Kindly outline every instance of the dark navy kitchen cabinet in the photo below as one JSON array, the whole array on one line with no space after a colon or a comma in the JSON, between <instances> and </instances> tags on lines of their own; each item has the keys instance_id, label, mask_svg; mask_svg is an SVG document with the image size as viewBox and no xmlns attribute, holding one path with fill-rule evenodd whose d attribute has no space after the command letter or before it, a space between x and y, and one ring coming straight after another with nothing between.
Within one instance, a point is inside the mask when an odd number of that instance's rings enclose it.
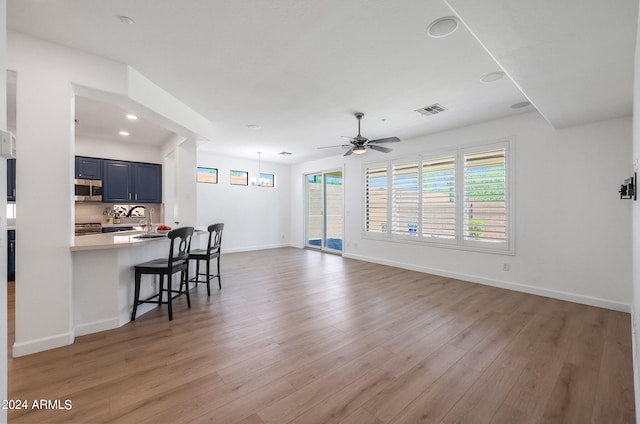
<instances>
[{"instance_id":1,"label":"dark navy kitchen cabinet","mask_svg":"<svg viewBox=\"0 0 640 424\"><path fill-rule=\"evenodd\" d=\"M134 191L133 196L133 200L138 203L162 203L162 168L160 164L142 163L134 163L133 177L134 181L133 185Z\"/></svg>"},{"instance_id":2,"label":"dark navy kitchen cabinet","mask_svg":"<svg viewBox=\"0 0 640 424\"><path fill-rule=\"evenodd\" d=\"M75 179L102 180L103 170L103 160L99 158L95 158L87 157L75 156Z\"/></svg>"},{"instance_id":3,"label":"dark navy kitchen cabinet","mask_svg":"<svg viewBox=\"0 0 640 424\"><path fill-rule=\"evenodd\" d=\"M12 202L16 200L16 159L7 159L7 201L12 201Z\"/></svg>"},{"instance_id":4,"label":"dark navy kitchen cabinet","mask_svg":"<svg viewBox=\"0 0 640 424\"><path fill-rule=\"evenodd\" d=\"M162 203L162 166L158 164L131 162L126 161L104 160L103 167L103 202L125 202L148 203Z\"/></svg>"},{"instance_id":5,"label":"dark navy kitchen cabinet","mask_svg":"<svg viewBox=\"0 0 640 424\"><path fill-rule=\"evenodd\" d=\"M132 200L133 168L133 162L110 160L103 160L103 197L102 201L106 203L115 202L128 202Z\"/></svg>"}]
</instances>

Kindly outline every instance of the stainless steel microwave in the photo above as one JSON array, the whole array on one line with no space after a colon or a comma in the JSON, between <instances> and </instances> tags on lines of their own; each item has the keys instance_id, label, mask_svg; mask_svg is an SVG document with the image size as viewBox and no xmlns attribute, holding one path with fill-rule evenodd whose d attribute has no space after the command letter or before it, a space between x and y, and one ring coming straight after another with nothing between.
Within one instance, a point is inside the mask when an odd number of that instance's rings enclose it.
<instances>
[{"instance_id":1,"label":"stainless steel microwave","mask_svg":"<svg viewBox=\"0 0 640 424\"><path fill-rule=\"evenodd\" d=\"M80 202L89 201L93 201L102 202L102 181L98 180L93 180L75 179L75 201Z\"/></svg>"}]
</instances>

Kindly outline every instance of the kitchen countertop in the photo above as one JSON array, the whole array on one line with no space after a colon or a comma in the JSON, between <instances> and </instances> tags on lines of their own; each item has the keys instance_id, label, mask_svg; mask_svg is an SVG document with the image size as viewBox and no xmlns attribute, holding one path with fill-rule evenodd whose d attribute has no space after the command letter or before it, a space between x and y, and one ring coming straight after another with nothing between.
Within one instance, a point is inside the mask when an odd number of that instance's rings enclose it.
<instances>
[{"instance_id":1,"label":"kitchen countertop","mask_svg":"<svg viewBox=\"0 0 640 424\"><path fill-rule=\"evenodd\" d=\"M134 230L130 231L124 231L113 233L93 234L89 235L75 236L74 243L70 248L71 251L78 251L95 250L121 248L127 247L140 246L152 242L167 240L166 236L155 238L134 238L138 235L145 234L143 231Z\"/></svg>"},{"instance_id":2,"label":"kitchen countertop","mask_svg":"<svg viewBox=\"0 0 640 424\"><path fill-rule=\"evenodd\" d=\"M79 251L96 250L120 248L139 246L153 242L168 240L166 236L154 238L136 238L135 236L145 234L145 231L135 230L123 231L113 233L91 234L89 235L75 236L74 240L74 244L70 246L70 251ZM196 236L204 232L204 230L196 229L193 236Z\"/></svg>"}]
</instances>

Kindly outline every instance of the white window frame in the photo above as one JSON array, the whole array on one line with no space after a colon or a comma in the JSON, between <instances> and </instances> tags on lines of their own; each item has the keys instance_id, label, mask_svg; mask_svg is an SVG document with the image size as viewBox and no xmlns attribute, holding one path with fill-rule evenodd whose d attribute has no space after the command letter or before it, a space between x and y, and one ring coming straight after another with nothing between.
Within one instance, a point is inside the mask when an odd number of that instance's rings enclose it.
<instances>
[{"instance_id":1,"label":"white window frame","mask_svg":"<svg viewBox=\"0 0 640 424\"><path fill-rule=\"evenodd\" d=\"M398 242L403 243L427 245L431 246L509 255L515 255L515 223L514 174L513 170L514 158L514 141L510 138L504 138L499 141L473 143L445 150L436 150L416 155L399 156L385 161L363 163L362 206L363 221L362 232L363 238ZM505 148L505 165L506 239L504 243L495 243L479 240L465 240L464 233L464 157L465 153L497 149ZM428 236L423 236L423 182L422 165L424 161L441 158L447 156L454 156L456 169L455 176L456 228L456 238L440 238ZM418 212L418 235L393 234L392 227L393 195L392 190L393 164L410 162L418 157L419 163L419 188L420 192ZM387 172L388 201L387 206L387 227L386 232L369 232L366 228L367 201L366 196L366 181L367 169L386 166Z\"/></svg>"}]
</instances>

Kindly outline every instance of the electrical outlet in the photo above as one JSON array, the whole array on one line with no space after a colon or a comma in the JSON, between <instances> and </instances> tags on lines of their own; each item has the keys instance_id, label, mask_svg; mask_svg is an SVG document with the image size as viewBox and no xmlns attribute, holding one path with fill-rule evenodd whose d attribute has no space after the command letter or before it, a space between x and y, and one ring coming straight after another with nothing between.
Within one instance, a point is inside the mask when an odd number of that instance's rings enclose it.
<instances>
[{"instance_id":1,"label":"electrical outlet","mask_svg":"<svg viewBox=\"0 0 640 424\"><path fill-rule=\"evenodd\" d=\"M508 263L503 263L503 271L510 271L510 264Z\"/></svg>"}]
</instances>

